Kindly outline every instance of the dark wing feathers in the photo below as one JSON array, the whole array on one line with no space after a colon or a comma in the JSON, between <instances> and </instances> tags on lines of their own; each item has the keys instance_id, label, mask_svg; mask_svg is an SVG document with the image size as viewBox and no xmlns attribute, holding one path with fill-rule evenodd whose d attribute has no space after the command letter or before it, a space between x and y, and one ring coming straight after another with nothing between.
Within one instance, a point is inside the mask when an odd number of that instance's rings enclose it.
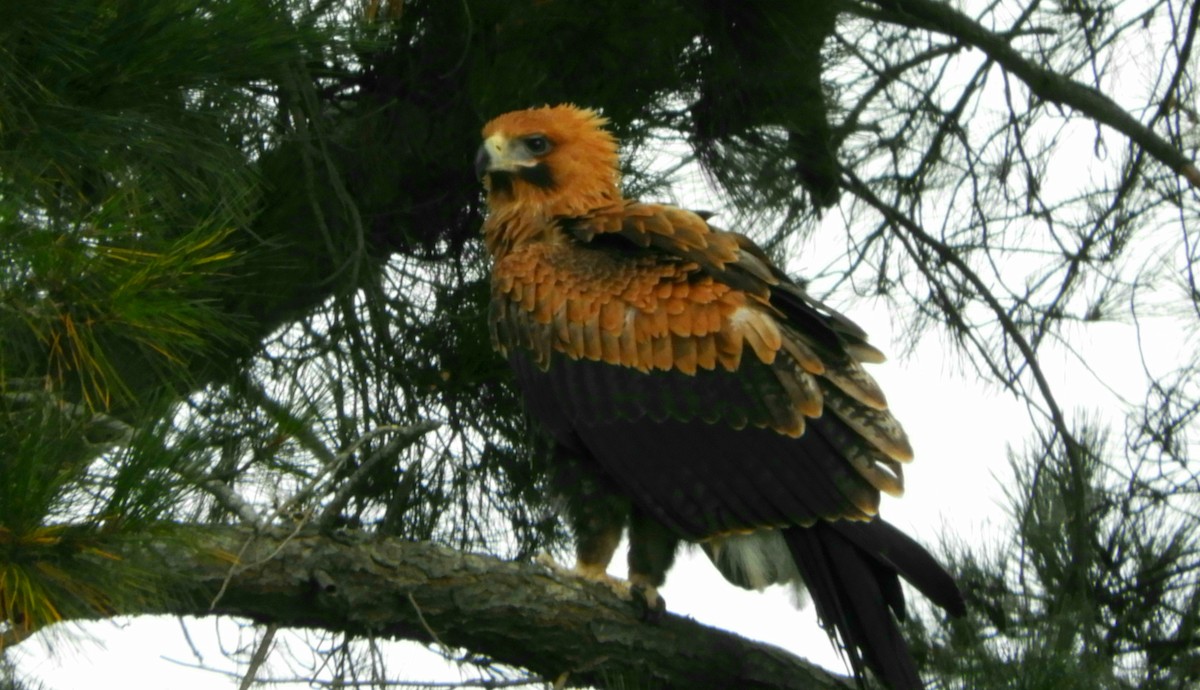
<instances>
[{"instance_id":1,"label":"dark wing feathers","mask_svg":"<svg viewBox=\"0 0 1200 690\"><path fill-rule=\"evenodd\" d=\"M895 573L874 560L830 523L818 523L809 528L785 530L785 539L808 588L820 619L832 637L838 637L856 675L861 678L865 667L871 668L893 688L923 688L907 645L889 611L903 617L903 596Z\"/></svg>"},{"instance_id":2,"label":"dark wing feathers","mask_svg":"<svg viewBox=\"0 0 1200 690\"><path fill-rule=\"evenodd\" d=\"M527 257L511 256L498 263L493 331L501 350L532 353L536 368L523 377L525 391L550 385L551 406L575 406L562 425L608 449L608 453L593 452L603 464L608 454L639 455L639 448L607 436L641 423L655 425L664 440L650 441L672 457L655 458L654 471L712 459L732 428L746 432L732 437L740 446L698 473L697 490L721 490L720 482L737 473L749 476L746 503L777 505L760 520L747 509L719 522L724 530L806 523L815 519L864 518L875 514L879 491L901 494L904 480L898 464L912 457L907 438L887 409L883 394L851 350L872 351L859 327L809 297L769 262L765 254L742 235L713 230L698 215L668 206L625 202L558 222L575 244L541 246ZM616 475L629 471L628 483L667 489L674 476L662 482L636 476L647 464L605 468ZM709 438L694 454L678 452L678 436L661 427L674 421L690 439ZM669 520L697 539L700 520L678 517ZM768 496L782 481L796 496ZM747 466L745 456L760 457Z\"/></svg>"},{"instance_id":3,"label":"dark wing feathers","mask_svg":"<svg viewBox=\"0 0 1200 690\"><path fill-rule=\"evenodd\" d=\"M843 459L838 446L851 442L854 433L834 416L811 421L805 443L799 443L761 423L770 410L756 395L756 389L772 384L768 367L759 364L759 377L740 372L702 371L690 376L677 371L646 373L558 355L544 373L525 356L518 353L511 356L523 390L536 401L539 413L552 406L551 432L577 436L604 470L645 500L657 518L695 541L723 532L810 523L817 519L851 518L866 519L877 506L877 494ZM729 434L730 427L740 427L740 433Z\"/></svg>"},{"instance_id":4,"label":"dark wing feathers","mask_svg":"<svg viewBox=\"0 0 1200 690\"><path fill-rule=\"evenodd\" d=\"M867 342L865 332L847 318L810 296L776 267L756 244L740 234L712 229L702 217L673 207L628 201L587 216L564 220L564 226L579 240L616 235L636 247L652 249L673 260L683 259L696 265L700 273L747 294L757 296L777 311L784 351L806 372L823 376L835 392L845 393L835 401L835 412L886 455L903 463L913 455L903 430L887 410L886 396L860 363L883 361L883 355ZM777 428L790 430L795 436L803 431L803 417L817 416L822 399L812 380L784 361L776 370L782 386L793 403L776 409L781 412ZM888 484L888 493L899 493L903 484L897 468ZM681 343L695 348L695 341L683 338Z\"/></svg>"},{"instance_id":5,"label":"dark wing feathers","mask_svg":"<svg viewBox=\"0 0 1200 690\"><path fill-rule=\"evenodd\" d=\"M869 523L831 523L831 527L864 551L886 565L887 569L900 575L930 600L953 616L965 615L965 602L953 579L931 555L917 542L886 521L876 520ZM902 599L901 607L896 609L898 617L903 620Z\"/></svg>"}]
</instances>

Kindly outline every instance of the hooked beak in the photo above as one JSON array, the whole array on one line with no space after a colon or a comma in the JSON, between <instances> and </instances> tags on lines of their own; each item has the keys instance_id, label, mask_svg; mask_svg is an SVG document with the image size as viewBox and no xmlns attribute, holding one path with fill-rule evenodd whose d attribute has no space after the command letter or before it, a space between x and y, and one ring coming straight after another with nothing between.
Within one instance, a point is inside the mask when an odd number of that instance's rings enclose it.
<instances>
[{"instance_id":1,"label":"hooked beak","mask_svg":"<svg viewBox=\"0 0 1200 690\"><path fill-rule=\"evenodd\" d=\"M486 174L491 166L491 157L487 143L483 143L479 148L476 154L474 162L474 166L477 178L482 179Z\"/></svg>"},{"instance_id":2,"label":"hooked beak","mask_svg":"<svg viewBox=\"0 0 1200 690\"><path fill-rule=\"evenodd\" d=\"M494 134L485 140L478 150L475 159L475 170L478 178L482 179L487 173L499 170L512 170L511 162L507 158L507 150L508 142L506 138L498 134Z\"/></svg>"},{"instance_id":3,"label":"hooked beak","mask_svg":"<svg viewBox=\"0 0 1200 690\"><path fill-rule=\"evenodd\" d=\"M494 134L485 140L478 150L475 159L475 169L477 176L481 179L490 172L520 173L536 163L529 154L518 146L515 150L508 138L500 134Z\"/></svg>"}]
</instances>

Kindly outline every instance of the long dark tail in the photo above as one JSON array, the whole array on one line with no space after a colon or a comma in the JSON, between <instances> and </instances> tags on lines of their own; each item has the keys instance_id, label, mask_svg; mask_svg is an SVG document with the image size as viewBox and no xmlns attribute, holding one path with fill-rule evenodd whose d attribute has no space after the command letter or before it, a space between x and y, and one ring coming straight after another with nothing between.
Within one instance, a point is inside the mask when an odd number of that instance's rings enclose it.
<instances>
[{"instance_id":1,"label":"long dark tail","mask_svg":"<svg viewBox=\"0 0 1200 690\"><path fill-rule=\"evenodd\" d=\"M919 690L923 687L910 652L896 624L905 618L905 605L899 579L903 577L936 604L956 616L966 612L963 598L952 578L923 547L891 525L878 519L868 523L856 522L818 523L808 528L790 528L785 531L785 539L824 626L840 643L856 676L861 679L867 667L893 690Z\"/></svg>"}]
</instances>

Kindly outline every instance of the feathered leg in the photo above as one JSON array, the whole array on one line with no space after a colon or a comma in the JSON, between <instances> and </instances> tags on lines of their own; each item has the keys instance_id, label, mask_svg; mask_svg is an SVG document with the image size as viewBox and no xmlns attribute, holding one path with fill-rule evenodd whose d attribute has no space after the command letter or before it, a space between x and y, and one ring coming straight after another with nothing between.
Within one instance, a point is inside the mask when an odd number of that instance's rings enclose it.
<instances>
[{"instance_id":1,"label":"feathered leg","mask_svg":"<svg viewBox=\"0 0 1200 690\"><path fill-rule=\"evenodd\" d=\"M657 520L634 507L630 521L629 537L630 545L628 559L631 590L635 600L643 609L642 617L650 622L658 621L665 611L665 602L657 591L665 581L666 573L673 564L680 538Z\"/></svg>"},{"instance_id":2,"label":"feathered leg","mask_svg":"<svg viewBox=\"0 0 1200 690\"><path fill-rule=\"evenodd\" d=\"M564 501L568 520L576 541L576 573L589 579L605 582L622 594L625 587L606 574L607 568L617 547L631 510L629 500L621 496L612 483L588 471L574 451L559 445L555 451L555 470L552 480L554 489Z\"/></svg>"}]
</instances>

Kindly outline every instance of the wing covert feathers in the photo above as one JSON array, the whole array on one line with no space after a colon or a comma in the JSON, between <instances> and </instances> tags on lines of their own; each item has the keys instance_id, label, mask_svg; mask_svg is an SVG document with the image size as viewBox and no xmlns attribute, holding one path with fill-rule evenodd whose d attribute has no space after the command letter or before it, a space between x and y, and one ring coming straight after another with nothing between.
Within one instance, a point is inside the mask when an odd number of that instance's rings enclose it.
<instances>
[{"instance_id":1,"label":"wing covert feathers","mask_svg":"<svg viewBox=\"0 0 1200 690\"><path fill-rule=\"evenodd\" d=\"M753 422L794 438L804 435L808 420L827 414L836 415L860 436L842 448L851 466L875 489L895 496L903 493L903 475L897 463L911 460L912 450L902 428L890 413L883 392L860 363L882 359L857 326L811 298L772 265L763 252L743 236L713 229L699 215L669 206L627 202L608 205L585 216L545 222L549 227L521 234L540 240L518 243L495 257L491 326L495 342L502 352L514 347L528 351L544 371L557 354L572 360L598 361L643 372L678 371L691 376L702 370L736 372L746 366L767 366L773 371L778 391L771 399L771 415Z\"/></svg>"}]
</instances>

